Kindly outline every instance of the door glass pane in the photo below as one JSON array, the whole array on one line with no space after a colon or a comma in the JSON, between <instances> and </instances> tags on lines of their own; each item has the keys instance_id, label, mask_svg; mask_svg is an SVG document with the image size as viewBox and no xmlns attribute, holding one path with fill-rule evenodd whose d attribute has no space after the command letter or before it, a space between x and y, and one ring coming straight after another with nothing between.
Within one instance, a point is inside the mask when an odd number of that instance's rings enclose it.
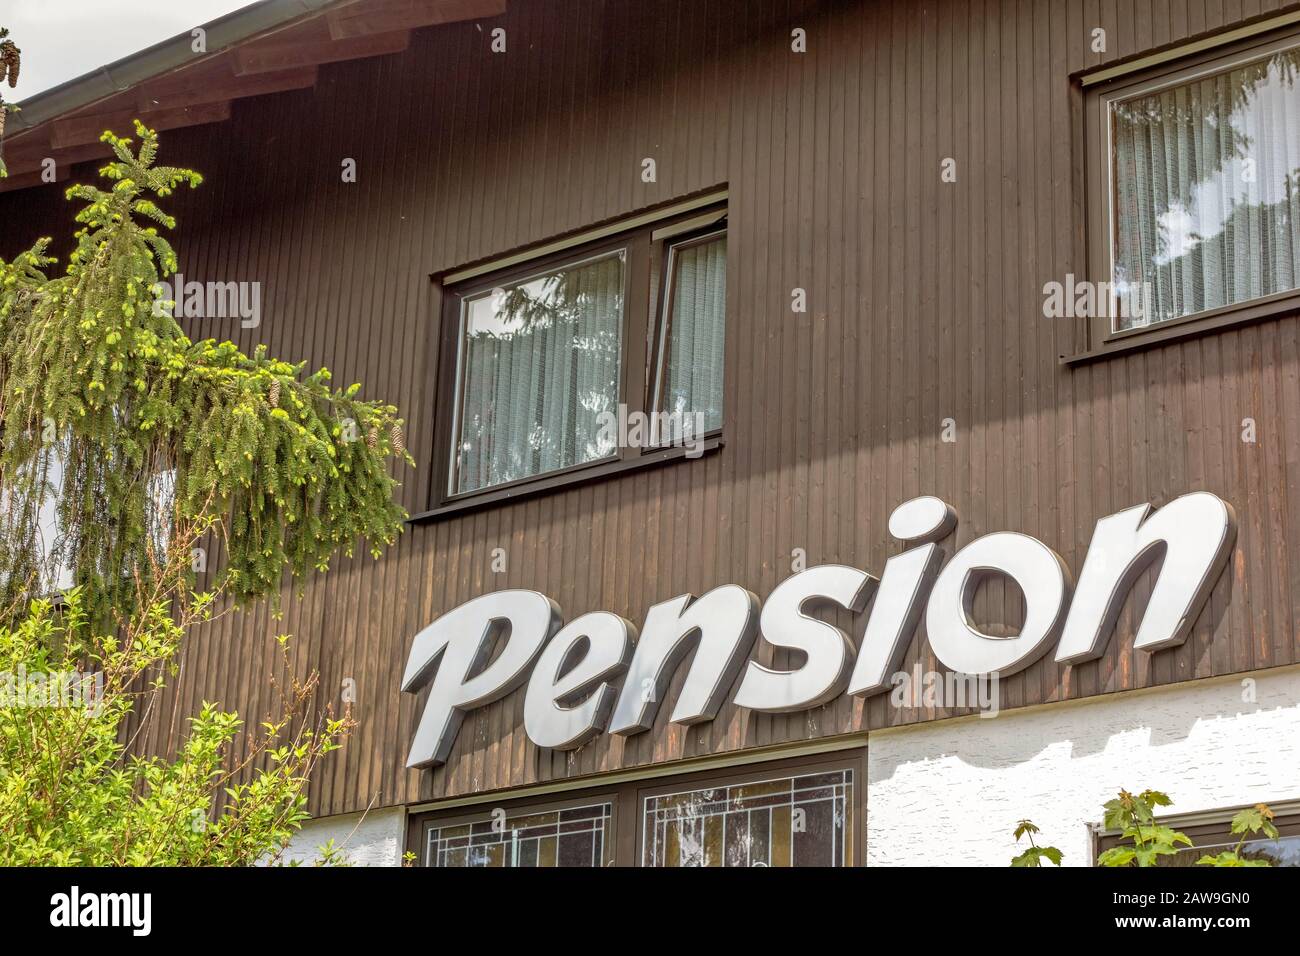
<instances>
[{"instance_id":1,"label":"door glass pane","mask_svg":"<svg viewBox=\"0 0 1300 956\"><path fill-rule=\"evenodd\" d=\"M473 491L607 457L616 451L613 439L601 432L602 413L617 411L622 342L624 252L618 251L471 297L464 304L460 362L460 402L452 487L454 493Z\"/></svg>"},{"instance_id":2,"label":"door glass pane","mask_svg":"<svg viewBox=\"0 0 1300 956\"><path fill-rule=\"evenodd\" d=\"M726 234L705 241L672 249L670 285L666 301L670 310L663 338L663 358L658 389L658 410L668 414L657 438L662 444L692 438L722 427L727 245Z\"/></svg>"},{"instance_id":3,"label":"door glass pane","mask_svg":"<svg viewBox=\"0 0 1300 956\"><path fill-rule=\"evenodd\" d=\"M1113 125L1115 328L1125 330L1300 288L1300 92L1295 84L1300 50L1290 49L1175 87L1114 104Z\"/></svg>"},{"instance_id":4,"label":"door glass pane","mask_svg":"<svg viewBox=\"0 0 1300 956\"><path fill-rule=\"evenodd\" d=\"M646 798L643 837L643 865L669 867L694 866L850 866L853 857L852 836L853 778L851 769L722 787L713 787Z\"/></svg>"},{"instance_id":5,"label":"door glass pane","mask_svg":"<svg viewBox=\"0 0 1300 956\"><path fill-rule=\"evenodd\" d=\"M613 805L605 804L538 813L525 812L514 816L430 829L426 833L425 861L427 866L448 867L603 867Z\"/></svg>"}]
</instances>

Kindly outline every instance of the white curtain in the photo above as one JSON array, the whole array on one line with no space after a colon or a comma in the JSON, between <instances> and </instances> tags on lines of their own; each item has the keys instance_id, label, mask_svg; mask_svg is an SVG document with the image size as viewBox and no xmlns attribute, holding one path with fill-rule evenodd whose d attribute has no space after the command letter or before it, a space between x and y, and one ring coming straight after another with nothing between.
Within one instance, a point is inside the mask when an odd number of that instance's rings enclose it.
<instances>
[{"instance_id":1,"label":"white curtain","mask_svg":"<svg viewBox=\"0 0 1300 956\"><path fill-rule=\"evenodd\" d=\"M601 413L617 411L623 305L623 258L621 254L570 267L470 302L464 343L463 388L456 491L466 492L544 473L611 455L616 445L601 433Z\"/></svg>"},{"instance_id":2,"label":"white curtain","mask_svg":"<svg viewBox=\"0 0 1300 956\"><path fill-rule=\"evenodd\" d=\"M1116 216L1114 279L1119 290L1118 328L1146 325L1294 289L1300 279L1300 98L1295 81L1300 51L1290 50L1177 87L1115 105L1114 111Z\"/></svg>"},{"instance_id":3,"label":"white curtain","mask_svg":"<svg viewBox=\"0 0 1300 956\"><path fill-rule=\"evenodd\" d=\"M677 249L673 257L672 313L668 331L663 385L660 391L660 410L678 416L700 414L705 431L722 427L724 344L726 300L726 235L710 241ZM682 418L670 418L668 439L681 437Z\"/></svg>"},{"instance_id":4,"label":"white curtain","mask_svg":"<svg viewBox=\"0 0 1300 956\"><path fill-rule=\"evenodd\" d=\"M6 487L0 495L0 533L11 546L25 537L18 530L28 528L33 516L31 512L18 510L35 508L36 535L35 540L34 569L39 578L33 582L36 596L52 596L69 589L73 583L73 571L68 555L64 554L63 533L58 513L67 451L67 441L46 444L24 468L20 491L18 487ZM7 582L7 573L0 568L0 585ZM33 482L30 490L25 483L29 481Z\"/></svg>"}]
</instances>

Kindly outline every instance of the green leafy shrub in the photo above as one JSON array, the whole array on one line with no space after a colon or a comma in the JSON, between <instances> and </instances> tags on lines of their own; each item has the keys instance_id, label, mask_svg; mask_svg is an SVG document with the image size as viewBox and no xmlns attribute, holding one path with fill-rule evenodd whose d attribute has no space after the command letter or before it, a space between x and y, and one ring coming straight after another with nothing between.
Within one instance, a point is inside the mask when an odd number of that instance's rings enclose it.
<instances>
[{"instance_id":1,"label":"green leafy shrub","mask_svg":"<svg viewBox=\"0 0 1300 956\"><path fill-rule=\"evenodd\" d=\"M1136 795L1124 790L1104 805L1103 825L1107 830L1118 831L1123 842L1100 853L1097 864L1104 867L1155 866L1163 859L1171 859L1193 846L1192 840L1183 833L1160 823L1156 817L1156 808L1169 806L1173 803L1166 793L1147 789ZM1231 833L1239 836L1236 846L1214 855L1204 854L1196 861L1196 865L1220 867L1250 866L1255 867L1273 865L1268 859L1244 856L1243 849L1247 839L1258 834L1270 839L1278 839L1279 832L1273 823L1274 813L1266 804L1259 804L1236 813L1231 822ZM1038 847L1033 836L1041 831L1030 820L1020 820L1014 834L1018 843L1023 835L1029 835L1030 848L1012 859L1012 867L1041 866L1044 857L1059 866L1063 854L1056 847Z\"/></svg>"},{"instance_id":2,"label":"green leafy shrub","mask_svg":"<svg viewBox=\"0 0 1300 956\"><path fill-rule=\"evenodd\" d=\"M130 755L126 730L143 679L156 692L162 685L160 675L175 658L185 633L164 602L146 609L123 632L109 637L93 630L75 589L57 611L48 600L34 602L28 615L16 625L0 624L0 667L9 677L0 714L0 865L241 865L276 859L306 816L305 784L318 760L339 746L350 725L350 718L303 719L312 686L293 686L280 713L250 733L250 747L236 766L228 761L230 744L244 727L238 716L206 702L194 718L174 760ZM61 701L53 701L54 675L78 675L61 683ZM241 772L264 758L265 764L240 781ZM206 599L193 604L195 614L207 614ZM33 684L35 674L47 679Z\"/></svg>"},{"instance_id":3,"label":"green leafy shrub","mask_svg":"<svg viewBox=\"0 0 1300 956\"><path fill-rule=\"evenodd\" d=\"M1024 835L1029 838L1030 847L1012 859L1011 867L1039 867L1043 865L1042 861L1046 860L1059 867L1064 854L1058 848L1049 846L1038 847L1033 836L1041 831L1029 819L1022 819L1018 823L1013 835L1018 843Z\"/></svg>"}]
</instances>

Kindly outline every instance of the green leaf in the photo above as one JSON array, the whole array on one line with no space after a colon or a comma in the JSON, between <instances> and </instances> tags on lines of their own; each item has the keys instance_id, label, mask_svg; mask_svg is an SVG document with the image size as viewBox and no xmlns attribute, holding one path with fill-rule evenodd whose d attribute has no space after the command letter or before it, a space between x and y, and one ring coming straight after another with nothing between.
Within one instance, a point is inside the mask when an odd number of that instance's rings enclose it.
<instances>
[{"instance_id":1,"label":"green leaf","mask_svg":"<svg viewBox=\"0 0 1300 956\"><path fill-rule=\"evenodd\" d=\"M1124 847L1120 846L1108 849L1098 856L1098 865L1106 867L1122 867L1131 865L1136 857L1136 851L1131 847Z\"/></svg>"},{"instance_id":2,"label":"green leaf","mask_svg":"<svg viewBox=\"0 0 1300 956\"><path fill-rule=\"evenodd\" d=\"M1014 833L1015 840L1019 841L1024 834L1038 834L1039 828L1027 819L1023 819L1018 823Z\"/></svg>"}]
</instances>

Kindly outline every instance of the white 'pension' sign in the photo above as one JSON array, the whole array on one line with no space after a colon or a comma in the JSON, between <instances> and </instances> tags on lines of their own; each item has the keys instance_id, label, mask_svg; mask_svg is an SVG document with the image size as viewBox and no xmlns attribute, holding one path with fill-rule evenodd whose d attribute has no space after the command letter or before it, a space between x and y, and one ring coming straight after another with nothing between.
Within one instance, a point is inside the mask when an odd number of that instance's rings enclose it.
<instances>
[{"instance_id":1,"label":"white 'pension' sign","mask_svg":"<svg viewBox=\"0 0 1300 956\"><path fill-rule=\"evenodd\" d=\"M1235 534L1233 509L1215 495L1197 491L1155 510L1145 503L1105 517L1096 526L1076 587L1061 556L1032 536L1006 532L987 534L961 548L945 566L938 543L953 530L958 517L937 497L918 497L899 506L890 516L889 531L906 549L888 560L880 576L840 564L811 567L781 582L763 602L739 585L724 585L699 596L681 595L650 607L641 629L609 611L590 612L566 624L556 602L533 590L507 590L484 595L450 610L416 635L406 664L402 691L429 690L406 765L422 768L446 762L465 712L497 700L526 683L525 730L538 747L574 749L601 732L630 735L652 728L672 676L693 647L695 653L669 720L688 725L714 719L738 677L735 704L766 713L811 709L845 693L867 697L888 690L922 614L932 650L944 667L973 676L1008 676L1032 664L1056 644L1056 662L1073 664L1101 657L1129 591L1139 575L1159 557L1164 559L1133 644L1149 653L1183 644L1230 555ZM1025 596L1024 623L1013 637L984 634L971 619L971 608L980 581L991 574L1013 579ZM857 646L843 630L806 613L820 601L854 612L870 611ZM804 662L793 670L771 670L750 657L759 635L771 645L803 652ZM505 645L489 664L493 647L504 633Z\"/></svg>"}]
</instances>

